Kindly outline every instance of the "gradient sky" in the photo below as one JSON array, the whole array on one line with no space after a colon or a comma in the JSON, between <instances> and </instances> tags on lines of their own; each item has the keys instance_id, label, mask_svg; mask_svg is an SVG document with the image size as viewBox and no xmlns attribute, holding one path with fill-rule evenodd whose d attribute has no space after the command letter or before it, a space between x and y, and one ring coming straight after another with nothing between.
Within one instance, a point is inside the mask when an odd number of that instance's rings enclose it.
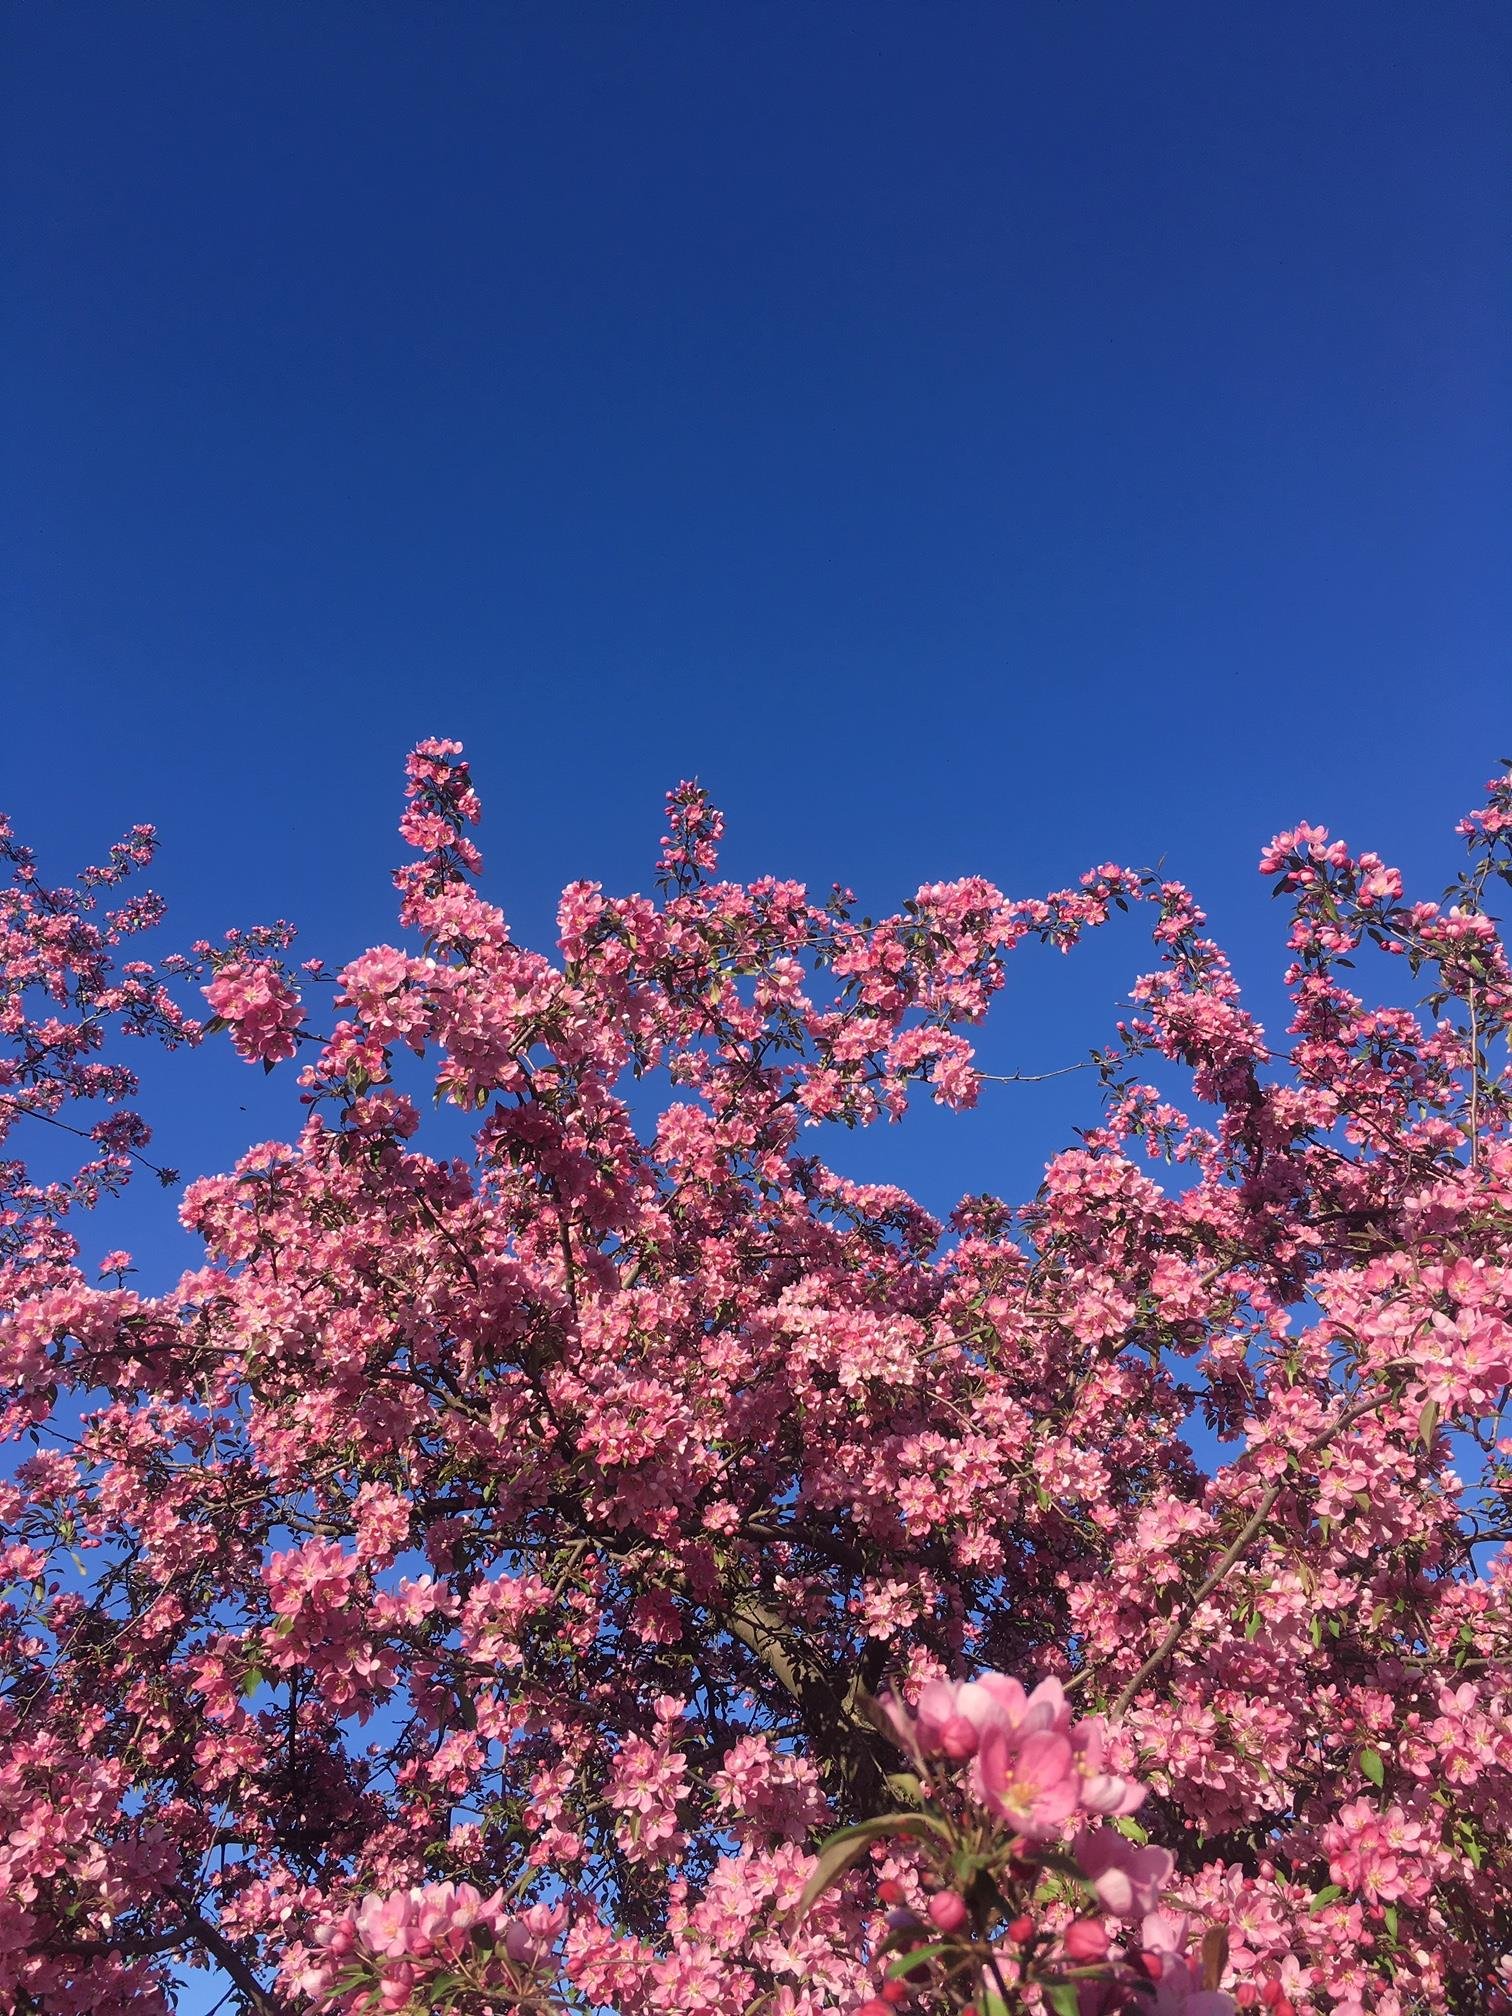
<instances>
[{"instance_id":1,"label":"gradient sky","mask_svg":"<svg viewBox=\"0 0 1512 2016\"><path fill-rule=\"evenodd\" d=\"M1103 859L1165 863L1200 889L1263 1006L1273 1001L1282 923L1253 870L1261 842L1302 815L1381 848L1436 894L1454 865L1449 826L1512 741L1508 505L1512 455L1512 17L1504 6L796 4L60 4L12 7L4 23L5 748L0 795L61 875L139 817L157 820L177 936L284 913L334 962L390 933L400 760L422 733L464 737L486 799L490 893L538 940L565 879L647 886L668 784L697 773L730 815L730 868L850 881L874 909L933 879L975 870L1028 895ZM944 1204L968 1187L1023 1192L1090 1101L1078 1079L1001 1093L967 1123L936 1118L841 1153ZM1099 1040L1140 954L1131 933L1065 968L1027 956L991 1043L1000 1068L1059 1065ZM161 1155L191 1173L296 1120L287 1075L256 1085L221 1052L152 1081ZM164 1214L144 1197L122 1223L147 1251Z\"/></svg>"}]
</instances>

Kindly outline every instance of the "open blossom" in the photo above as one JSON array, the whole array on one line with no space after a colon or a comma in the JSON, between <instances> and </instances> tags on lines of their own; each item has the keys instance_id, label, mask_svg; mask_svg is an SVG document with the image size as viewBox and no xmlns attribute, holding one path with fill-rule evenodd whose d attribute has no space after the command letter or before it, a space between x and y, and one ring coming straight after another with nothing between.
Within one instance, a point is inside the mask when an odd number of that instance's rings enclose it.
<instances>
[{"instance_id":1,"label":"open blossom","mask_svg":"<svg viewBox=\"0 0 1512 2016\"><path fill-rule=\"evenodd\" d=\"M1099 1827L1080 1831L1073 1845L1074 1858L1104 1910L1118 1918L1135 1919L1153 1911L1174 1874L1175 1862L1171 1852L1157 1846L1137 1846L1109 1827Z\"/></svg>"},{"instance_id":2,"label":"open blossom","mask_svg":"<svg viewBox=\"0 0 1512 2016\"><path fill-rule=\"evenodd\" d=\"M1086 1717L1072 1724L1068 1732L1072 1741L1079 1778L1079 1802L1085 1810L1110 1817L1127 1817L1138 1811L1145 1801L1148 1788L1130 1777L1107 1769L1107 1735L1101 1717Z\"/></svg>"},{"instance_id":3,"label":"open blossom","mask_svg":"<svg viewBox=\"0 0 1512 2016\"><path fill-rule=\"evenodd\" d=\"M995 1723L985 1730L978 1756L978 1771L984 1805L1016 1830L1032 1838L1053 1834L1077 1810L1079 1786L1071 1744L1064 1735L1040 1729L1025 1736Z\"/></svg>"},{"instance_id":4,"label":"open blossom","mask_svg":"<svg viewBox=\"0 0 1512 2016\"><path fill-rule=\"evenodd\" d=\"M1226 1992L1202 1986L1200 1963L1189 1951L1190 1921L1184 1914L1163 1910L1145 1914L1141 1924L1142 1957L1153 1988L1153 2016L1232 2016L1234 2001Z\"/></svg>"}]
</instances>

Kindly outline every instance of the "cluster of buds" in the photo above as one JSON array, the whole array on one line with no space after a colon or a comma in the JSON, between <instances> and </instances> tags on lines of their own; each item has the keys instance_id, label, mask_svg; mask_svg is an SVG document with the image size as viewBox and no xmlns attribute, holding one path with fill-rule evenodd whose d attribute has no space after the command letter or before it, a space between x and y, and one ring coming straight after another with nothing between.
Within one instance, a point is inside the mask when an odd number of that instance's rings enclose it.
<instances>
[{"instance_id":1,"label":"cluster of buds","mask_svg":"<svg viewBox=\"0 0 1512 2016\"><path fill-rule=\"evenodd\" d=\"M912 1710L890 1693L871 1705L877 1724L914 1764L901 1786L918 1797L916 1808L875 1817L832 1837L821 1852L808 1892L815 1897L882 1840L908 1841L914 1853L905 1883L890 1877L878 1887L887 1927L875 1953L883 1978L855 2016L890 2016L909 2008L959 2011L961 2016L1011 2016L1038 2007L1060 2016L1231 2016L1236 2004L1218 1985L1226 1959L1221 1935L1208 1934L1193 1953L1189 1919L1160 1905L1175 1868L1171 1854L1149 1842L1133 1816L1145 1801L1146 1787L1110 1766L1107 1732L1099 1718L1074 1719L1059 1682L1045 1679L1030 1693L1010 1677L989 1673L966 1683L930 1682Z\"/></svg>"}]
</instances>

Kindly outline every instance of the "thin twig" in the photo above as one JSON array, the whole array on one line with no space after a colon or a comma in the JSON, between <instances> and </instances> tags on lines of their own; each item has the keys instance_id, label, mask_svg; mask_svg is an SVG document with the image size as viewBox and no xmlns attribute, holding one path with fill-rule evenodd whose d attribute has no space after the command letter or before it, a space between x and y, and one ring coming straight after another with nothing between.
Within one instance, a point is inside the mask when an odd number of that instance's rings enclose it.
<instances>
[{"instance_id":1,"label":"thin twig","mask_svg":"<svg viewBox=\"0 0 1512 2016\"><path fill-rule=\"evenodd\" d=\"M21 1117L34 1118L92 1144L107 1154L124 1154L157 1176L166 1185L177 1180L177 1173L154 1163L136 1149L124 1144L109 1144L101 1142L94 1130L77 1127L11 1094L0 1094L0 1103L10 1107Z\"/></svg>"},{"instance_id":2,"label":"thin twig","mask_svg":"<svg viewBox=\"0 0 1512 2016\"><path fill-rule=\"evenodd\" d=\"M1097 1060L1089 1058L1066 1066L1035 1073L1018 1071L1008 1074L977 1073L983 1083L1011 1084L1044 1082L1093 1067Z\"/></svg>"},{"instance_id":3,"label":"thin twig","mask_svg":"<svg viewBox=\"0 0 1512 2016\"><path fill-rule=\"evenodd\" d=\"M1267 1489L1253 1514L1206 1578L1178 1612L1160 1643L1121 1690L1109 1713L1114 1721L1121 1717L1146 1681L1157 1671L1176 1648L1197 1610L1219 1584L1259 1533L1289 1481L1285 1474ZM1303 1457L1317 1453L1344 1428L1398 1396L1383 1393L1345 1410L1326 1430L1297 1453Z\"/></svg>"}]
</instances>

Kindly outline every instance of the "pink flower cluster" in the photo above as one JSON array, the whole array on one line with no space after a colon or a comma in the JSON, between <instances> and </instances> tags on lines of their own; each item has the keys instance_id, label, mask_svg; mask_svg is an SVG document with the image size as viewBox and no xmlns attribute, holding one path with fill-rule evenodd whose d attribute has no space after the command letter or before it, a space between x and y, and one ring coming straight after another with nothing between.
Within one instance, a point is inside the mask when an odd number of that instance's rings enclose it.
<instances>
[{"instance_id":1,"label":"pink flower cluster","mask_svg":"<svg viewBox=\"0 0 1512 2016\"><path fill-rule=\"evenodd\" d=\"M1263 1030L1191 893L1160 875L1105 865L1047 895L1014 899L979 877L927 882L882 917L783 877L722 878L720 816L697 786L673 793L656 896L569 888L555 947L527 948L476 886L478 798L458 746L433 740L409 759L396 937L335 966L330 1034L305 1046L284 924L153 965L119 956L160 914L152 898L94 907L151 849L139 831L72 889L50 889L0 825L0 1441L15 1445L0 1469L0 2001L54 2016L157 2016L185 1964L234 1968L245 2001L328 1997L643 2016L848 2016L868 1997L921 2016L1037 2011L1264 2008L1279 2016L1436 2016L1500 2006L1512 1881L1512 1440L1503 1415L1512 1363L1512 974L1495 910L1512 868L1512 778L1466 823L1467 863L1445 900L1413 900L1397 870L1315 827L1293 826L1265 857L1284 897L1288 1013ZM846 1178L823 1160L821 1129L1000 1097L971 1048L1005 982L1125 913L1153 949L1088 1078L1074 1139L1027 1202L968 1197L942 1222L893 1184ZM244 1055L271 1065L304 1049L287 1130L182 1197L195 1264L159 1282L77 1216L146 1160L119 1037L196 1040L167 983L194 977ZM885 1658L900 1679L880 1732L862 1709ZM998 1673L954 1683L966 1665L1058 1674L1028 1692Z\"/></svg>"},{"instance_id":2,"label":"pink flower cluster","mask_svg":"<svg viewBox=\"0 0 1512 2016\"><path fill-rule=\"evenodd\" d=\"M893 1904L879 1957L900 1956L862 2016L878 2016L896 2002L898 1980L920 1980L927 1962L908 1968L907 1956L922 1951L940 1971L942 1988L969 1969L981 1969L980 2005L999 2011L1007 1984L1059 2007L1074 2004L1079 2016L1110 2016L1119 2011L1185 2011L1187 2016L1230 2016L1234 1999L1219 1987L1212 1955L1190 1953L1190 1917L1161 1908L1176 1867L1174 1854L1104 1823L1129 1819L1145 1802L1147 1787L1109 1767L1107 1732L1100 1717L1073 1718L1062 1683L1047 1677L1030 1692L1009 1676L990 1672L966 1682L925 1681L912 1713L890 1692L875 1704L876 1719L914 1759L927 1805L925 1825L905 1811L891 1818L900 1838L916 1840L915 1875L928 1897L922 1918L894 1879L880 1885L880 1901ZM1066 1878L1080 1879L1081 1910L1072 1907ZM983 1837L979 1812L988 1814L1000 1832Z\"/></svg>"},{"instance_id":3,"label":"pink flower cluster","mask_svg":"<svg viewBox=\"0 0 1512 2016\"><path fill-rule=\"evenodd\" d=\"M283 1978L318 2011L407 2010L417 2006L442 2006L464 1994L516 2000L549 1961L569 1918L566 1906L535 1906L513 1914L500 1891L486 1897L470 1883L449 1881L366 1895L357 1905L313 1928L309 1945L285 1961ZM443 1989L437 1979L444 1975L451 1985Z\"/></svg>"},{"instance_id":4,"label":"pink flower cluster","mask_svg":"<svg viewBox=\"0 0 1512 2016\"><path fill-rule=\"evenodd\" d=\"M201 1030L172 999L151 962L119 957L120 949L161 921L162 903L152 892L138 892L107 912L99 909L101 896L150 863L157 843L151 826L137 826L110 849L106 863L84 868L70 887L44 884L31 850L17 842L9 820L0 814L0 1270L10 1259L45 1265L72 1252L61 1221L122 1188L137 1166L149 1169L167 1185L177 1181L177 1172L158 1168L144 1152L152 1136L147 1124L125 1104L139 1090L136 1074L121 1061L104 1055L112 1036L152 1037L171 1049L196 1042ZM38 1121L55 1149L62 1134L85 1144L72 1171L48 1155L46 1177L28 1164L25 1140ZM87 1117L99 1104L109 1108L101 1117Z\"/></svg>"},{"instance_id":5,"label":"pink flower cluster","mask_svg":"<svg viewBox=\"0 0 1512 2016\"><path fill-rule=\"evenodd\" d=\"M1350 1892L1388 1905L1408 1897L1425 1898L1432 1886L1431 1836L1423 1824L1394 1803L1383 1811L1365 1799L1356 1799L1341 1807L1337 1820L1322 1829L1321 1843L1332 1880Z\"/></svg>"},{"instance_id":6,"label":"pink flower cluster","mask_svg":"<svg viewBox=\"0 0 1512 2016\"><path fill-rule=\"evenodd\" d=\"M972 1762L972 1787L986 1808L1025 1839L1038 1840L1055 1836L1078 1811L1104 1816L1132 1815L1145 1802L1146 1787L1106 1769L1105 1727L1098 1716L1074 1720L1060 1681L1044 1678L1028 1695L1017 1679L991 1672L959 1684L934 1679L924 1685L914 1715L890 1694L880 1704L900 1743L926 1766L930 1757Z\"/></svg>"},{"instance_id":7,"label":"pink flower cluster","mask_svg":"<svg viewBox=\"0 0 1512 2016\"><path fill-rule=\"evenodd\" d=\"M204 992L214 1014L228 1027L234 1048L248 1062L274 1063L294 1056L302 1020L300 996L272 961L235 959L220 968Z\"/></svg>"}]
</instances>

